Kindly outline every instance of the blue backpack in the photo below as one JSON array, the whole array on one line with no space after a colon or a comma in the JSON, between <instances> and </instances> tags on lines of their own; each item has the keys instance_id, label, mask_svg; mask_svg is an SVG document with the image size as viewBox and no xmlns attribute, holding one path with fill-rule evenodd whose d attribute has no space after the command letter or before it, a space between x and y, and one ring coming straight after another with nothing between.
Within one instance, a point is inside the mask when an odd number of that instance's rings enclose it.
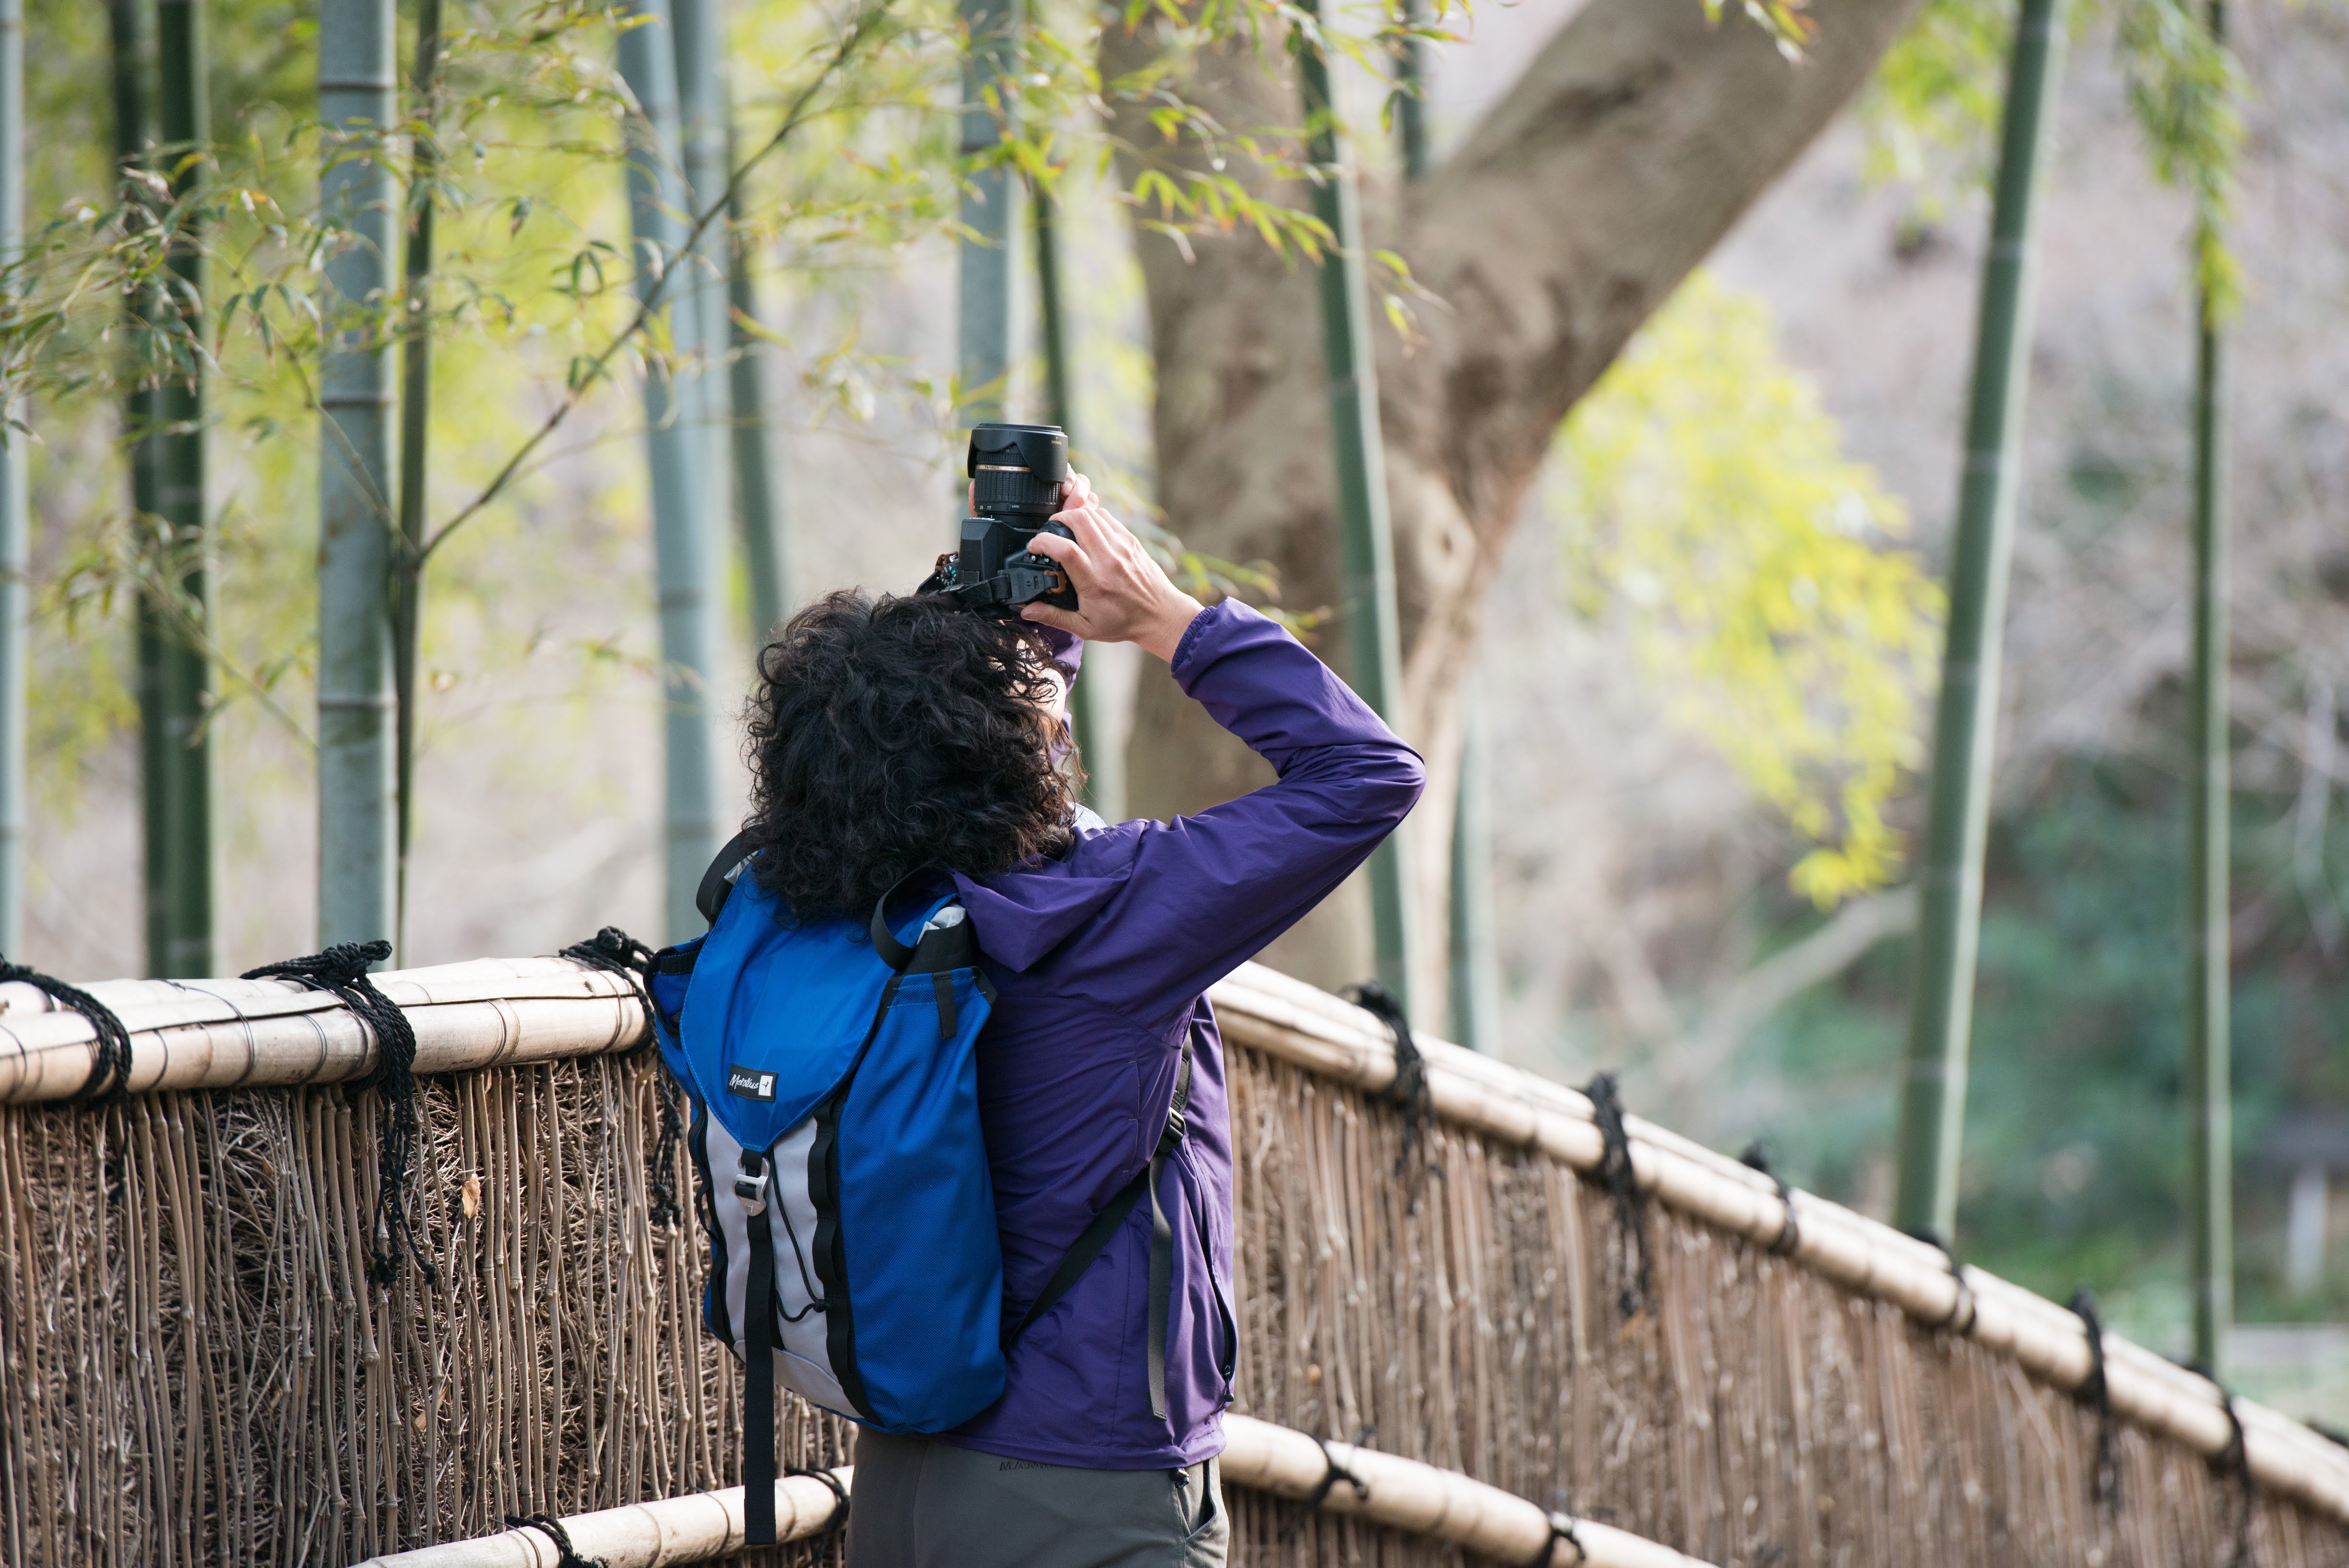
<instances>
[{"instance_id":1,"label":"blue backpack","mask_svg":"<svg viewBox=\"0 0 2349 1568\"><path fill-rule=\"evenodd\" d=\"M893 926L885 894L864 926L840 917L795 922L743 867L747 834L730 843L704 877L696 900L712 929L657 955L650 984L662 1056L691 1102L689 1134L710 1251L704 1327L730 1345L745 1367L746 1541L773 1542L774 1386L779 1382L818 1407L887 1432L943 1432L972 1418L1001 1396L1008 1345L1056 1303L1115 1235L1178 1140L1190 1074L1186 1043L1166 1134L1150 1164L1095 1217L1018 1324L1001 1323L1002 1269L996 1210L978 1109L975 1044L995 1002L965 909L952 895ZM1165 1269L1154 1233L1153 1285Z\"/></svg>"}]
</instances>

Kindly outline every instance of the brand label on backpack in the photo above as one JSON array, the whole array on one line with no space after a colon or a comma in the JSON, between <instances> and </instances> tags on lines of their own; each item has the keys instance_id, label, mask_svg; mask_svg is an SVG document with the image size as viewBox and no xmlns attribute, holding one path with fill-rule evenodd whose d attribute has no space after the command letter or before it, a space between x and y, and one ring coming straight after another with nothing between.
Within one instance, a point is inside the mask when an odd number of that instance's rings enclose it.
<instances>
[{"instance_id":1,"label":"brand label on backpack","mask_svg":"<svg viewBox=\"0 0 2349 1568\"><path fill-rule=\"evenodd\" d=\"M730 1064L728 1069L726 1085L728 1092L738 1096L771 1103L775 1098L776 1075L773 1071L761 1071Z\"/></svg>"}]
</instances>

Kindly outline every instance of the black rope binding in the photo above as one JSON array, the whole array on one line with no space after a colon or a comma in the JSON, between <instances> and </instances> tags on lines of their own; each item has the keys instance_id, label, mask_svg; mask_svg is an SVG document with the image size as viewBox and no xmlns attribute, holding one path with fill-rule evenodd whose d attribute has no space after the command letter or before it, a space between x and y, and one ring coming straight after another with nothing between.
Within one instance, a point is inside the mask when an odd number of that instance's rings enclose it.
<instances>
[{"instance_id":1,"label":"black rope binding","mask_svg":"<svg viewBox=\"0 0 2349 1568\"><path fill-rule=\"evenodd\" d=\"M95 1034L89 1075L70 1098L81 1101L120 1098L131 1067L131 1047L128 1032L116 1013L95 997L75 986L23 965L9 962L0 957L0 982L23 982L36 988L60 1006L82 1016L91 1026Z\"/></svg>"},{"instance_id":2,"label":"black rope binding","mask_svg":"<svg viewBox=\"0 0 2349 1568\"><path fill-rule=\"evenodd\" d=\"M1636 1261L1619 1292L1619 1301L1623 1318L1636 1317L1652 1297L1652 1272L1645 1195L1639 1187L1614 1074L1598 1073L1585 1088L1603 1142L1602 1157L1594 1176L1614 1197L1619 1229L1626 1243L1633 1248ZM1619 1245L1612 1257L1619 1276L1624 1267Z\"/></svg>"},{"instance_id":3,"label":"black rope binding","mask_svg":"<svg viewBox=\"0 0 2349 1568\"><path fill-rule=\"evenodd\" d=\"M1528 1568L1569 1568L1588 1562L1588 1552L1577 1532L1580 1521L1563 1512L1552 1511L1547 1517L1549 1533L1539 1554L1528 1564ZM1569 1564L1561 1564L1557 1555L1560 1542L1572 1546L1576 1554Z\"/></svg>"},{"instance_id":4,"label":"black rope binding","mask_svg":"<svg viewBox=\"0 0 2349 1568\"><path fill-rule=\"evenodd\" d=\"M1280 1539L1285 1542L1310 1517L1321 1508L1337 1484L1342 1481L1351 1486L1358 1500L1366 1501L1371 1493L1368 1483L1350 1469L1337 1462L1325 1440L1315 1434L1312 1438L1322 1454L1325 1466L1324 1474L1309 1494L1298 1501L1296 1510L1281 1532ZM1364 1426L1351 1446L1359 1449L1367 1444L1375 1434L1376 1426Z\"/></svg>"},{"instance_id":5,"label":"black rope binding","mask_svg":"<svg viewBox=\"0 0 2349 1568\"><path fill-rule=\"evenodd\" d=\"M1419 1142L1423 1121L1433 1117L1432 1094L1424 1057L1416 1045L1408 1018L1401 1002L1377 981L1368 981L1350 989L1350 999L1384 1023L1394 1038L1397 1074L1381 1097L1402 1110L1403 1123L1402 1146L1395 1168L1396 1179L1403 1179Z\"/></svg>"},{"instance_id":6,"label":"black rope binding","mask_svg":"<svg viewBox=\"0 0 2349 1568\"><path fill-rule=\"evenodd\" d=\"M548 1513L537 1512L526 1515L506 1515L504 1521L509 1530L536 1529L548 1536L556 1546L558 1552L556 1568L605 1568L601 1559L584 1557L578 1553L560 1520Z\"/></svg>"},{"instance_id":7,"label":"black rope binding","mask_svg":"<svg viewBox=\"0 0 2349 1568\"><path fill-rule=\"evenodd\" d=\"M367 943L336 943L319 953L247 971L241 979L290 979L310 989L333 994L368 1024L378 1045L376 1068L350 1086L356 1090L380 1087L385 1103L378 1151L378 1182L369 1278L378 1286L388 1286L398 1278L401 1241L428 1283L438 1283L438 1272L409 1220L405 1199L410 1164L419 1137L414 1073L415 1035L403 1010L378 990L367 974L369 965L390 958L391 943L378 939Z\"/></svg>"},{"instance_id":8,"label":"black rope binding","mask_svg":"<svg viewBox=\"0 0 2349 1568\"><path fill-rule=\"evenodd\" d=\"M2096 1410L2098 1421L2090 1491L2092 1502L2109 1510L2117 1508L2119 1498L2119 1475L2115 1453L2113 1419L2104 1346L2104 1334L2095 1297L2086 1286L2076 1287L2068 1306L2082 1323L2090 1355L2089 1374L2075 1392L2075 1398Z\"/></svg>"},{"instance_id":9,"label":"black rope binding","mask_svg":"<svg viewBox=\"0 0 2349 1568\"><path fill-rule=\"evenodd\" d=\"M1957 1289L1950 1312L1931 1327L1949 1330L1961 1335L1971 1334L1977 1319L1977 1302L1964 1273L1964 1267L1951 1243L1930 1227L1902 1231L1904 1235L1932 1247L1941 1252L1947 1262L1949 1272Z\"/></svg>"},{"instance_id":10,"label":"black rope binding","mask_svg":"<svg viewBox=\"0 0 2349 1568\"><path fill-rule=\"evenodd\" d=\"M850 1492L831 1469L808 1468L793 1465L784 1465L781 1471L785 1477L803 1477L817 1480L828 1487L834 1495L835 1501L824 1525L816 1537L820 1547L845 1527L849 1518L851 1503Z\"/></svg>"},{"instance_id":11,"label":"black rope binding","mask_svg":"<svg viewBox=\"0 0 2349 1568\"><path fill-rule=\"evenodd\" d=\"M2228 1444L2207 1462L2213 1477L2224 1478L2231 1474L2237 1483L2239 1505L2233 1533L2233 1548L2228 1568L2246 1568L2253 1563L2251 1531L2256 1504L2256 1484L2250 1465L2245 1431L2233 1394L2207 1365L2198 1360L2183 1363L2187 1369L2205 1378L2218 1393L2230 1428Z\"/></svg>"},{"instance_id":12,"label":"black rope binding","mask_svg":"<svg viewBox=\"0 0 2349 1568\"><path fill-rule=\"evenodd\" d=\"M1800 1229L1793 1200L1793 1190L1784 1178L1774 1169L1764 1141L1757 1138L1739 1156L1741 1163L1772 1179L1784 1210L1782 1227L1764 1250L1772 1256L1791 1257L1800 1245Z\"/></svg>"},{"instance_id":13,"label":"black rope binding","mask_svg":"<svg viewBox=\"0 0 2349 1568\"><path fill-rule=\"evenodd\" d=\"M595 970L627 978L646 1011L647 1033L637 1051L652 1047L657 1037L651 1024L655 1015L650 984L656 955L652 949L617 927L605 926L591 940L564 947L557 955ZM672 1228L684 1218L678 1198L678 1151L684 1131L679 1090L662 1058L657 1082L661 1099L661 1117L656 1145L647 1172L647 1184L653 1199L647 1217L655 1228Z\"/></svg>"}]
</instances>

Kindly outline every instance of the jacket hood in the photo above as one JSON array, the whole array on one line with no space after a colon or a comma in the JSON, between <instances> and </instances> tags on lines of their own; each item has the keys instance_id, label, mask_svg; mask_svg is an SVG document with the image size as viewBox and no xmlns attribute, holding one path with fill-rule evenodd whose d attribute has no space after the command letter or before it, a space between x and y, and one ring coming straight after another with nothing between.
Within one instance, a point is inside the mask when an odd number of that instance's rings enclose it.
<instances>
[{"instance_id":1,"label":"jacket hood","mask_svg":"<svg viewBox=\"0 0 2349 1568\"><path fill-rule=\"evenodd\" d=\"M1012 971L1024 972L1099 914L1126 884L1132 869L1132 854L1099 853L1103 843L1140 832L1141 822L1120 825L1084 837L1064 859L1038 861L976 881L956 873L953 879L986 956Z\"/></svg>"}]
</instances>

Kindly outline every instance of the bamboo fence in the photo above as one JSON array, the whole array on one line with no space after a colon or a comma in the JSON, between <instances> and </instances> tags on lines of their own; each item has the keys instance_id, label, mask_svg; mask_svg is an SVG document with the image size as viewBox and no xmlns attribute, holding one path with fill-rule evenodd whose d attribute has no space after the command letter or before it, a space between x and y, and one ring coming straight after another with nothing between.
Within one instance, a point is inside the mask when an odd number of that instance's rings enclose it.
<instances>
[{"instance_id":1,"label":"bamboo fence","mask_svg":"<svg viewBox=\"0 0 2349 1568\"><path fill-rule=\"evenodd\" d=\"M737 1480L733 1366L698 1331L698 1239L652 1220L662 1092L626 983L555 959L474 962L378 978L417 1030L424 1131L409 1205L438 1279L367 1284L378 1095L336 1087L372 1065L367 1028L331 998L276 981L116 982L92 987L133 1033L130 1095L112 1104L64 1103L89 1075L92 1031L28 986L0 985L0 1550L8 1564L344 1562L495 1532L512 1514L574 1515L719 1490ZM2073 1314L1871 1222L1630 1117L1627 1122L1652 1278L1644 1291L1621 1198L1590 1179L1606 1151L1588 1100L1570 1090L1426 1040L1433 1120L1405 1163L1392 1042L1367 1013L1253 966L1214 992L1230 1053L1242 1338L1236 1410L1279 1427L1361 1443L1729 1568L1857 1563L2349 1563L2349 1453L2278 1414L2239 1400L2113 1335L2102 1341L2108 1414L2085 1398L2095 1361ZM1302 1512L1275 1487L1234 1490L1237 1562L1309 1565L1459 1562L1464 1546L1353 1514ZM852 1458L844 1426L802 1409L783 1423L787 1461L833 1467ZM792 1563L825 1548L804 1542L756 1556Z\"/></svg>"}]
</instances>

